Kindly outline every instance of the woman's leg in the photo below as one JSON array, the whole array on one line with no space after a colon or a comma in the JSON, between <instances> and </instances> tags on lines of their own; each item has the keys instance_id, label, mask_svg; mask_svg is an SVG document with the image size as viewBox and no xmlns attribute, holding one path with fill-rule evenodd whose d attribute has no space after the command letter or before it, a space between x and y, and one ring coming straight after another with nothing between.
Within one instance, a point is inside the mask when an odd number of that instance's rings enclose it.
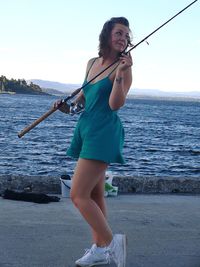
<instances>
[{"instance_id":1,"label":"woman's leg","mask_svg":"<svg viewBox=\"0 0 200 267\"><path fill-rule=\"evenodd\" d=\"M110 228L104 215L105 209L105 205L102 201L97 204L92 198L92 194L94 198L95 191L99 191L98 188L102 187L102 177L104 176L107 165L106 163L100 161L83 159L79 158L75 171L72 182L71 194L71 198L75 206L78 208L82 215L91 227L95 236L93 237L98 239L98 246L107 246L111 243L112 239L112 233Z\"/></svg>"},{"instance_id":2,"label":"woman's leg","mask_svg":"<svg viewBox=\"0 0 200 267\"><path fill-rule=\"evenodd\" d=\"M105 182L105 171L99 181L95 187L92 191L91 193L91 197L99 207L101 210L105 218L107 219L107 211L104 194ZM92 228L92 233L93 241L99 248L103 242L102 237L98 235L98 232L95 232Z\"/></svg>"}]
</instances>

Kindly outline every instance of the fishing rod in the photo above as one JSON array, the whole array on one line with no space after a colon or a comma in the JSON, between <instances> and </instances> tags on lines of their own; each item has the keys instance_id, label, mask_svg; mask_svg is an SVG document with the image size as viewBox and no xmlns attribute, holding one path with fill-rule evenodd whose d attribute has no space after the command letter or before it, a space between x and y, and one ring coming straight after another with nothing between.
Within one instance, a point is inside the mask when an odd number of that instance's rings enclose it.
<instances>
[{"instance_id":1,"label":"fishing rod","mask_svg":"<svg viewBox=\"0 0 200 267\"><path fill-rule=\"evenodd\" d=\"M23 129L19 134L18 132L18 137L20 138L48 117L58 109L65 103L66 103L80 93L80 91L93 81L99 76L119 61L119 57L104 69L87 82L73 92L68 96L66 98L62 99L60 104L56 107L52 107L49 111L44 114L43 115L28 126ZM125 52L125 54L127 54L149 38L151 36L179 15L191 6L196 2L199 0L195 0L188 5L165 22L140 41L135 45Z\"/></svg>"}]
</instances>

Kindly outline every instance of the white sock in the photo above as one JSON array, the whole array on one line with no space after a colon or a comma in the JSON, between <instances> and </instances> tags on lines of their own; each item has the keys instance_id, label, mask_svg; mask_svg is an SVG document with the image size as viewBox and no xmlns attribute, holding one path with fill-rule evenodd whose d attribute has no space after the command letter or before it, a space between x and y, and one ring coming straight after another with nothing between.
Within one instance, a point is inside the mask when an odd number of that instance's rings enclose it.
<instances>
[{"instance_id":1,"label":"white sock","mask_svg":"<svg viewBox=\"0 0 200 267\"><path fill-rule=\"evenodd\" d=\"M96 250L97 248L98 252L104 252L106 249L105 245L104 247L98 247L97 245Z\"/></svg>"}]
</instances>

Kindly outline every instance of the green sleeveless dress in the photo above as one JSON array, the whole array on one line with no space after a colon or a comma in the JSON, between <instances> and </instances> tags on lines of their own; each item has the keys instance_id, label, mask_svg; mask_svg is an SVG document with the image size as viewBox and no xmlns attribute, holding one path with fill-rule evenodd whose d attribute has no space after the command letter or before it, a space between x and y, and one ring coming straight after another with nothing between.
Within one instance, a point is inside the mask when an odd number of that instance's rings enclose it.
<instances>
[{"instance_id":1,"label":"green sleeveless dress","mask_svg":"<svg viewBox=\"0 0 200 267\"><path fill-rule=\"evenodd\" d=\"M83 91L85 99L85 108L84 112L80 116L78 122L74 131L74 134L69 148L67 151L67 155L74 158L80 158L97 160L102 161L108 163L125 163L122 153L123 146L124 140L124 129L116 111L111 110L109 103L109 97L112 90L113 85L109 77L111 73L108 76L100 80L95 83L91 83L84 87ZM88 73L85 79L84 84L87 82Z\"/></svg>"}]
</instances>

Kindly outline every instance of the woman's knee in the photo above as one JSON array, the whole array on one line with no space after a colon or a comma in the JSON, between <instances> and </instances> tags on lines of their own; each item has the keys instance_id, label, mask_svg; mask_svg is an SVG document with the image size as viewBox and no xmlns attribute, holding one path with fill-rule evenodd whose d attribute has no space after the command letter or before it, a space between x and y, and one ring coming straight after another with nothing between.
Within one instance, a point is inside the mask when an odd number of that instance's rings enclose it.
<instances>
[{"instance_id":1,"label":"woman's knee","mask_svg":"<svg viewBox=\"0 0 200 267\"><path fill-rule=\"evenodd\" d=\"M84 201L88 199L88 197L78 193L75 191L71 190L70 192L70 196L71 200L76 207L79 208Z\"/></svg>"},{"instance_id":2,"label":"woman's knee","mask_svg":"<svg viewBox=\"0 0 200 267\"><path fill-rule=\"evenodd\" d=\"M72 190L71 188L70 193L70 198L74 205L77 206L79 202L79 198L77 194L73 191Z\"/></svg>"}]
</instances>

